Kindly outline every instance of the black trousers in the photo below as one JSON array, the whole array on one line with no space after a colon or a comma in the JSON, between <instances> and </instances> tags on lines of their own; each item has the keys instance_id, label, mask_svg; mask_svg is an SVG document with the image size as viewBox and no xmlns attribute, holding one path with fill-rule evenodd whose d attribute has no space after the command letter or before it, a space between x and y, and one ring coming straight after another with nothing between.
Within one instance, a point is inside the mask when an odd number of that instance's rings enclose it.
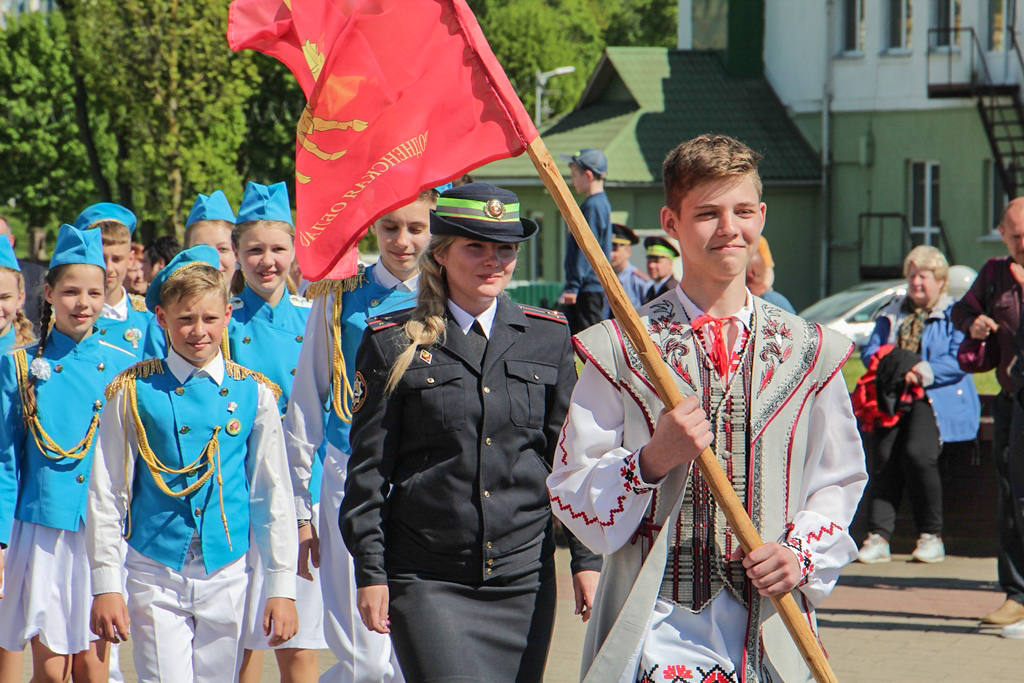
<instances>
[{"instance_id":1,"label":"black trousers","mask_svg":"<svg viewBox=\"0 0 1024 683\"><path fill-rule=\"evenodd\" d=\"M578 292L575 304L567 305L564 312L567 318L571 333L576 334L604 320L604 313L606 305L606 299L603 292Z\"/></svg>"},{"instance_id":2,"label":"black trousers","mask_svg":"<svg viewBox=\"0 0 1024 683\"><path fill-rule=\"evenodd\" d=\"M871 502L868 529L888 540L895 530L897 513L905 490L910 498L918 533L942 533L942 486L938 463L941 449L937 424L930 404L924 400L914 401L909 410L895 427L877 429L872 436Z\"/></svg>"},{"instance_id":3,"label":"black trousers","mask_svg":"<svg viewBox=\"0 0 1024 683\"><path fill-rule=\"evenodd\" d=\"M996 395L993 405L994 430L992 451L999 489L998 529L999 545L997 557L998 581L1008 598L1024 604L1024 522L1021 515L1024 510L1024 419L1024 409L1006 392Z\"/></svg>"}]
</instances>

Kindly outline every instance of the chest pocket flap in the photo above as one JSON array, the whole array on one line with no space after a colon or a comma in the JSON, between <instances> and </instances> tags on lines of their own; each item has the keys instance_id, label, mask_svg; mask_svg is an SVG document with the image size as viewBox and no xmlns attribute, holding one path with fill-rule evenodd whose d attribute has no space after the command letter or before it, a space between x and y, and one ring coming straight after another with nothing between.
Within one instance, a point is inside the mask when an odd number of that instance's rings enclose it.
<instances>
[{"instance_id":1,"label":"chest pocket flap","mask_svg":"<svg viewBox=\"0 0 1024 683\"><path fill-rule=\"evenodd\" d=\"M556 384L558 372L557 366L531 361L509 359L504 362L508 379L507 383L512 422L518 426L543 428L546 410L546 399L547 387Z\"/></svg>"},{"instance_id":2,"label":"chest pocket flap","mask_svg":"<svg viewBox=\"0 0 1024 683\"><path fill-rule=\"evenodd\" d=\"M417 431L424 433L433 433L461 429L465 422L464 368L458 362L408 369L402 378L401 385L406 390L409 403L417 422Z\"/></svg>"}]
</instances>

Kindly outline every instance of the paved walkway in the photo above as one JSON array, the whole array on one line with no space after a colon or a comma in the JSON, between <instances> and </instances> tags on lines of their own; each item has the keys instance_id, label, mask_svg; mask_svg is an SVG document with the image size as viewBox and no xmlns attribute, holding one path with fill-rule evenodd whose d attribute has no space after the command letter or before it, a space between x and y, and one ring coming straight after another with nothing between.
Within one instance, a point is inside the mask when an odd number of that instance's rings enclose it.
<instances>
[{"instance_id":1,"label":"paved walkway","mask_svg":"<svg viewBox=\"0 0 1024 683\"><path fill-rule=\"evenodd\" d=\"M829 653L831 665L841 683L897 682L904 683L940 683L958 681L1024 681L1024 642L1001 639L997 628L979 628L978 617L1000 605L1003 598L995 584L996 568L994 559L952 557L942 564L926 565L908 562L909 556L895 555L892 563L877 565L853 564L844 571L841 583L819 611L820 635ZM575 683L578 679L579 658L585 628L574 614L567 551L559 550L559 596L556 626L544 683ZM262 680L268 683L279 680L273 657L267 657ZM136 681L130 663L130 651L125 647L124 659L126 680ZM321 668L326 669L334 660L326 651L321 657ZM26 661L24 681L30 681L30 664Z\"/></svg>"}]
</instances>

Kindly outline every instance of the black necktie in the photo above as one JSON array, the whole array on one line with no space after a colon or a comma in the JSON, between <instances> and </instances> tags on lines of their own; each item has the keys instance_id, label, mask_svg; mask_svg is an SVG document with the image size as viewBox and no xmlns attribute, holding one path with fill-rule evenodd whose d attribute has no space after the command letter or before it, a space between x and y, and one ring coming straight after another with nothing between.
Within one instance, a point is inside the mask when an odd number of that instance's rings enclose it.
<instances>
[{"instance_id":1,"label":"black necktie","mask_svg":"<svg viewBox=\"0 0 1024 683\"><path fill-rule=\"evenodd\" d=\"M479 364L482 361L488 341L479 320L475 320L467 336L467 340L470 346L473 351L474 357Z\"/></svg>"}]
</instances>

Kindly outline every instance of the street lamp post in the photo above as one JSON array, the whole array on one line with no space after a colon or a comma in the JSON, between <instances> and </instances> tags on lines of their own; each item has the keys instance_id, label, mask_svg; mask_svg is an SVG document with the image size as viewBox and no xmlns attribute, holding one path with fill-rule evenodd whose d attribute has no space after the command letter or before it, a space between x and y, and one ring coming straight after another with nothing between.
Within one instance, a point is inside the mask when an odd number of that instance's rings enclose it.
<instances>
[{"instance_id":1,"label":"street lamp post","mask_svg":"<svg viewBox=\"0 0 1024 683\"><path fill-rule=\"evenodd\" d=\"M540 126L542 117L542 101L545 91L544 87L549 79L555 76L569 74L575 72L575 66L563 66L549 71L543 72L537 69L536 76L535 105L535 125Z\"/></svg>"}]
</instances>

